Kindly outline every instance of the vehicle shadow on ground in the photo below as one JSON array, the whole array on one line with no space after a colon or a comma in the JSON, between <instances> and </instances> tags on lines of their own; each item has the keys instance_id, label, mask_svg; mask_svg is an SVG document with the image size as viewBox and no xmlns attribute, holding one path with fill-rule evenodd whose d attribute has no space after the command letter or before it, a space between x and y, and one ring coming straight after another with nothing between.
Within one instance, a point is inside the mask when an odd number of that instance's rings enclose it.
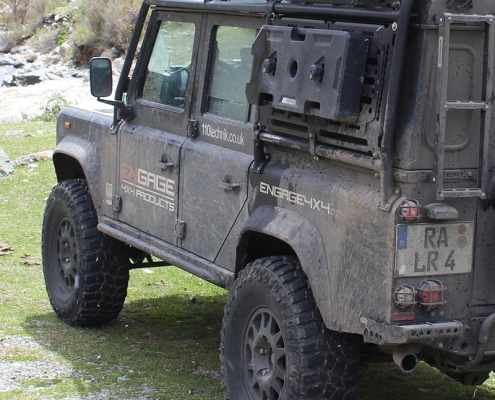
<instances>
[{"instance_id":1,"label":"vehicle shadow on ground","mask_svg":"<svg viewBox=\"0 0 495 400\"><path fill-rule=\"evenodd\" d=\"M436 369L429 366L425 363L421 362L415 371L409 374L404 374L394 362L373 364L366 368L361 368L357 400L407 400L411 399L432 400L455 400L474 399L493 400L495 396L495 390L493 390L493 379L480 386L465 386L456 382Z\"/></svg>"},{"instance_id":2,"label":"vehicle shadow on ground","mask_svg":"<svg viewBox=\"0 0 495 400\"><path fill-rule=\"evenodd\" d=\"M96 393L108 395L100 398L177 398L222 399L219 353L220 334L226 295L202 296L192 299L187 295L166 295L160 297L128 302L118 318L108 325L90 328L69 326L57 319L53 313L32 316L26 319L26 328L39 345L70 364L74 371L73 376L67 378L82 398ZM494 399L495 393L489 386L471 387L463 386L423 363L411 374L403 374L394 363L373 364L368 368L361 368L357 400L419 399L426 400L451 399Z\"/></svg>"},{"instance_id":3,"label":"vehicle shadow on ground","mask_svg":"<svg viewBox=\"0 0 495 400\"><path fill-rule=\"evenodd\" d=\"M189 295L165 295L157 298L126 302L123 310L117 319L110 324L94 327L71 327L56 318L54 313L33 315L26 319L25 327L39 345L71 365L74 372L68 379L81 397L96 393L110 393L107 398L203 398L213 399L221 398L219 350L223 312L226 295L200 296L191 299Z\"/></svg>"}]
</instances>

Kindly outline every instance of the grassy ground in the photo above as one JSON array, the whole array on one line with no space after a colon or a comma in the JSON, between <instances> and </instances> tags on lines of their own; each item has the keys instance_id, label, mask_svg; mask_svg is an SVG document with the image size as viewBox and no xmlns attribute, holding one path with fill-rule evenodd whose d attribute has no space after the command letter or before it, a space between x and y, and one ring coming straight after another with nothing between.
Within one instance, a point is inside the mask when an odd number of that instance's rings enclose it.
<instances>
[{"instance_id":1,"label":"grassy ground","mask_svg":"<svg viewBox=\"0 0 495 400\"><path fill-rule=\"evenodd\" d=\"M18 167L14 174L0 179L0 243L12 246L13 250L0 253L0 297L0 399L102 398L111 399L221 399L218 353L219 335L226 292L175 268L132 271L128 297L121 316L110 325L92 329L72 328L57 320L48 303L40 263L40 228L44 204L55 181L52 163L47 161L38 163L38 168ZM495 399L495 378L479 387L464 387L423 364L410 376L403 375L395 365L385 364L362 369L358 400L386 399ZM34 152L54 148L54 123L2 124L0 128L0 144L12 159ZM10 366L16 378L4 379ZM191 295L196 295L196 303L189 300ZM37 372L28 372L34 367Z\"/></svg>"}]
</instances>

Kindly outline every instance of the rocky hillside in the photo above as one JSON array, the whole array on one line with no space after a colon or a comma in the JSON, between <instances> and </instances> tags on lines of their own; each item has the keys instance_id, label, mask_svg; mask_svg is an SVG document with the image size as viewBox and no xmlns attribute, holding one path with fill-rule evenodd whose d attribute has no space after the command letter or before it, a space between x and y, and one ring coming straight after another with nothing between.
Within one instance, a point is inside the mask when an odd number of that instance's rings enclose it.
<instances>
[{"instance_id":1,"label":"rocky hillside","mask_svg":"<svg viewBox=\"0 0 495 400\"><path fill-rule=\"evenodd\" d=\"M44 86L40 94L46 99L52 92L59 93L61 89L68 89L69 102L71 102L72 90L77 82L84 83L89 79L87 68L90 59L95 56L104 56L113 60L114 72L118 74L122 65L126 47L131 35L140 4L139 0L114 0L103 2L96 0L0 0L0 91L11 90L6 94L21 97L20 92L12 89L39 86ZM32 112L32 104L23 103L25 113ZM59 81L70 82L61 85ZM6 117L4 112L0 119ZM0 96L0 107L3 100ZM74 90L80 94L81 90Z\"/></svg>"},{"instance_id":2,"label":"rocky hillside","mask_svg":"<svg viewBox=\"0 0 495 400\"><path fill-rule=\"evenodd\" d=\"M2 109L0 120L18 121L35 117L40 114L41 110L54 96L70 104L74 104L85 108L89 107L102 107L101 103L95 106L95 100L89 95L87 60L78 52L73 37L73 20L71 16L60 14L50 14L45 17L34 35L23 40L21 44L9 48L0 38L0 47L3 51L0 55L0 109ZM123 51L113 48L106 48L101 53L94 54L112 58L115 74L119 74L123 61Z\"/></svg>"}]
</instances>

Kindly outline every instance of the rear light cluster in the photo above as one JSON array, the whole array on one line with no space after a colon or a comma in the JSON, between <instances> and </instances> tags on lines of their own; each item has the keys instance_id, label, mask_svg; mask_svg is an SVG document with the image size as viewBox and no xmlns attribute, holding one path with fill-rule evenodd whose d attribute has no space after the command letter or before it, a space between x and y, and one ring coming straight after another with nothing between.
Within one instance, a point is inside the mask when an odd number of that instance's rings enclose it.
<instances>
[{"instance_id":1,"label":"rear light cluster","mask_svg":"<svg viewBox=\"0 0 495 400\"><path fill-rule=\"evenodd\" d=\"M444 295L446 288L439 280L433 279L429 279L420 283L419 287L416 290L413 286L405 284L398 287L394 293L394 299L395 303L399 308L403 309L414 306L418 304L423 307L428 311L439 307L445 304Z\"/></svg>"},{"instance_id":2,"label":"rear light cluster","mask_svg":"<svg viewBox=\"0 0 495 400\"><path fill-rule=\"evenodd\" d=\"M420 206L418 201L414 200L405 200L400 204L399 209L399 213L402 220L406 222L412 222L417 221L420 217Z\"/></svg>"}]
</instances>

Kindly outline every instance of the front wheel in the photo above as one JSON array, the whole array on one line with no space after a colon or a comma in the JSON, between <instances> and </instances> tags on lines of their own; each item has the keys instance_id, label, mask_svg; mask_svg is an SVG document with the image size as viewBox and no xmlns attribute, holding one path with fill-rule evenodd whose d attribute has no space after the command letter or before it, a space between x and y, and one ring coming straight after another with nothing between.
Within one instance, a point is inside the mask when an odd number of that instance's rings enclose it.
<instances>
[{"instance_id":1,"label":"front wheel","mask_svg":"<svg viewBox=\"0 0 495 400\"><path fill-rule=\"evenodd\" d=\"M126 296L129 277L129 246L103 234L97 230L97 215L93 205L86 181L78 179L62 181L54 187L47 201L43 221L42 244L43 269L46 287L52 307L59 318L70 325L93 325L107 323L117 317L122 308Z\"/></svg>"},{"instance_id":2,"label":"front wheel","mask_svg":"<svg viewBox=\"0 0 495 400\"><path fill-rule=\"evenodd\" d=\"M221 354L224 394L227 400L319 399L326 398L350 400L355 397L359 359L360 340L358 336L328 331L325 327L305 275L295 257L268 257L251 262L240 274L233 287L225 309L222 331Z\"/></svg>"}]
</instances>

